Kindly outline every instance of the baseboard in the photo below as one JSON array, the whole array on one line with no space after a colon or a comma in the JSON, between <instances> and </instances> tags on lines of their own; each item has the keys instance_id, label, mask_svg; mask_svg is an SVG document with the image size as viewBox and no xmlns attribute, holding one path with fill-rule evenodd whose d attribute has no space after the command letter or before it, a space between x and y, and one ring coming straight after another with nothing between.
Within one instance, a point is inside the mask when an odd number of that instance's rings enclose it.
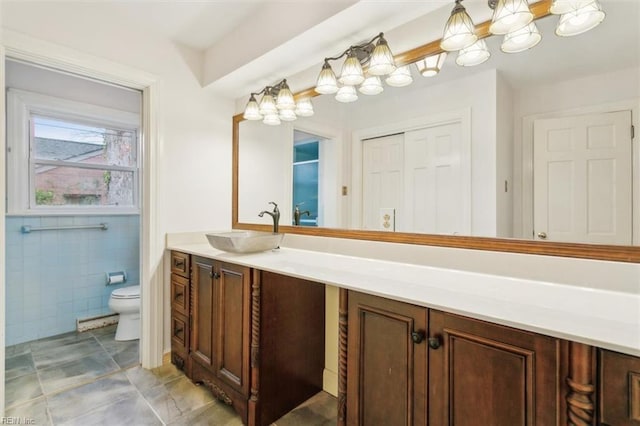
<instances>
[{"instance_id":1,"label":"baseboard","mask_svg":"<svg viewBox=\"0 0 640 426\"><path fill-rule=\"evenodd\" d=\"M119 314L108 314L104 315L79 319L76 320L77 328L77 332L82 332L103 327L114 324L118 324Z\"/></svg>"},{"instance_id":2,"label":"baseboard","mask_svg":"<svg viewBox=\"0 0 640 426\"><path fill-rule=\"evenodd\" d=\"M328 393L336 397L338 392L338 376L336 372L329 370L325 368L323 371L323 390Z\"/></svg>"}]
</instances>

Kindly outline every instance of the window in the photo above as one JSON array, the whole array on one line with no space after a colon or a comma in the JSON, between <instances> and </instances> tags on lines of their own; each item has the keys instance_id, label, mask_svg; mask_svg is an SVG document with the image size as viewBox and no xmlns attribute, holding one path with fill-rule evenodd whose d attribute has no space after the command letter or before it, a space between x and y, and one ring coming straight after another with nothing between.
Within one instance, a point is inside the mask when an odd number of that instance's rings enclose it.
<instances>
[{"instance_id":1,"label":"window","mask_svg":"<svg viewBox=\"0 0 640 426\"><path fill-rule=\"evenodd\" d=\"M139 116L136 114L10 89L8 93L8 141L9 151L7 156L8 184L8 214L111 213L137 213L139 209L138 185L139 131Z\"/></svg>"}]
</instances>

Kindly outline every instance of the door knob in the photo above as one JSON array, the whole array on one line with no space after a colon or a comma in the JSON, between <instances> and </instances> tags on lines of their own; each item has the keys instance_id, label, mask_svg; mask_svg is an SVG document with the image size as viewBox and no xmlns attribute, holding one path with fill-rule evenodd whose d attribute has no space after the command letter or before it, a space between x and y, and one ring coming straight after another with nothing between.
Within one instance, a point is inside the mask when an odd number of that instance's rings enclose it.
<instances>
[{"instance_id":1,"label":"door knob","mask_svg":"<svg viewBox=\"0 0 640 426\"><path fill-rule=\"evenodd\" d=\"M428 344L431 349L438 349L441 345L439 337L431 337L429 338L428 339Z\"/></svg>"},{"instance_id":2,"label":"door knob","mask_svg":"<svg viewBox=\"0 0 640 426\"><path fill-rule=\"evenodd\" d=\"M424 339L425 337L425 333L421 331L415 331L411 332L411 338L413 342L417 344L421 343Z\"/></svg>"},{"instance_id":3,"label":"door knob","mask_svg":"<svg viewBox=\"0 0 640 426\"><path fill-rule=\"evenodd\" d=\"M547 238L547 234L544 232L540 232L537 234L538 238L543 239L543 240Z\"/></svg>"}]
</instances>

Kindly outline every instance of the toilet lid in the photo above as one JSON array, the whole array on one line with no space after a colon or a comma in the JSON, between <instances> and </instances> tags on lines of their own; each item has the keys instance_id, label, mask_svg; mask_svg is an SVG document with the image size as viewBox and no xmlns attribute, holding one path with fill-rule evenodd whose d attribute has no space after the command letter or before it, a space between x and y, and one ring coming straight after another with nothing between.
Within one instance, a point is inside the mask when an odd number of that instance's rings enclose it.
<instances>
[{"instance_id":1,"label":"toilet lid","mask_svg":"<svg viewBox=\"0 0 640 426\"><path fill-rule=\"evenodd\" d=\"M140 285L135 285L137 286L132 286L124 287L114 290L111 294L112 297L118 299L132 299L140 297Z\"/></svg>"}]
</instances>

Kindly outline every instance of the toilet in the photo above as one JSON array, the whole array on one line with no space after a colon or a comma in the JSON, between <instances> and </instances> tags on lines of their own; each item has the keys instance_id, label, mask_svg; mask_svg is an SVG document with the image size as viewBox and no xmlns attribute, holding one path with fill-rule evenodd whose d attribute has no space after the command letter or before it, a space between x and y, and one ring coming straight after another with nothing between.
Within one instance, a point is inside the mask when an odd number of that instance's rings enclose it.
<instances>
[{"instance_id":1,"label":"toilet","mask_svg":"<svg viewBox=\"0 0 640 426\"><path fill-rule=\"evenodd\" d=\"M139 339L140 333L140 285L124 287L114 290L111 294L108 305L111 310L119 314L119 319L115 336L115 341L125 341Z\"/></svg>"}]
</instances>

